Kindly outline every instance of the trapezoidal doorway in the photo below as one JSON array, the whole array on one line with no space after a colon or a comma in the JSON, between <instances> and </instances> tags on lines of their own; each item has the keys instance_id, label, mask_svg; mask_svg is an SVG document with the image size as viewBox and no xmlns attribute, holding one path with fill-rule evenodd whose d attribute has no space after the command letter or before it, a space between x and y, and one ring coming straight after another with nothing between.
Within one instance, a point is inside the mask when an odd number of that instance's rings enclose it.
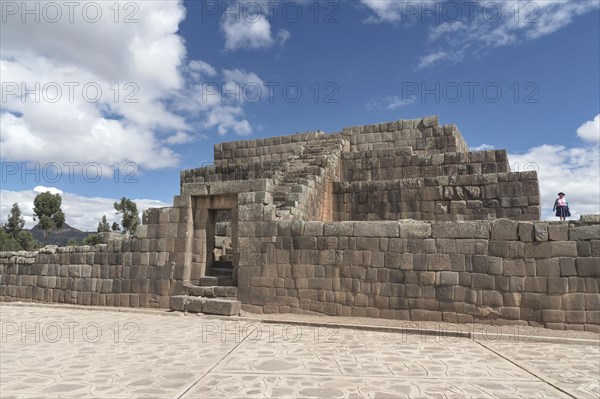
<instances>
[{"instance_id":1,"label":"trapezoidal doorway","mask_svg":"<svg viewBox=\"0 0 600 399\"><path fill-rule=\"evenodd\" d=\"M208 197L195 197L192 205L193 217L193 226L192 249L189 280L192 284L198 284L200 277L209 276L214 276L218 278L219 285L235 285L237 281L236 277L237 247L237 222L238 218L237 205L237 196L212 196Z\"/></svg>"}]
</instances>

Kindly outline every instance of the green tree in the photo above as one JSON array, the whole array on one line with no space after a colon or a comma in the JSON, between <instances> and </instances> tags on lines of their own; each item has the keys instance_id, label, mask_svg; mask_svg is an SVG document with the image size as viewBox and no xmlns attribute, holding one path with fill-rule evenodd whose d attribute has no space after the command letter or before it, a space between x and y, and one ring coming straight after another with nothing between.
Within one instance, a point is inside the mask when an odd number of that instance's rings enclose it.
<instances>
[{"instance_id":1,"label":"green tree","mask_svg":"<svg viewBox=\"0 0 600 399\"><path fill-rule=\"evenodd\" d=\"M78 241L76 239L72 238L67 242L67 246L76 246L78 245Z\"/></svg>"},{"instance_id":2,"label":"green tree","mask_svg":"<svg viewBox=\"0 0 600 399\"><path fill-rule=\"evenodd\" d=\"M139 217L136 203L124 197L122 197L120 201L114 203L114 207L117 212L115 213L122 215L121 227L122 225L123 232L128 232L135 233L136 230L139 223Z\"/></svg>"},{"instance_id":3,"label":"green tree","mask_svg":"<svg viewBox=\"0 0 600 399\"><path fill-rule=\"evenodd\" d=\"M4 226L7 233L13 235L14 238L24 227L25 221L21 214L21 211L18 204L14 203L11 209L7 222Z\"/></svg>"},{"instance_id":4,"label":"green tree","mask_svg":"<svg viewBox=\"0 0 600 399\"><path fill-rule=\"evenodd\" d=\"M32 251L37 249L41 247L41 244L33 238L31 232L25 230L21 230L15 237L15 238L19 245L21 250Z\"/></svg>"},{"instance_id":5,"label":"green tree","mask_svg":"<svg viewBox=\"0 0 600 399\"><path fill-rule=\"evenodd\" d=\"M20 246L18 242L12 235L7 233L4 227L0 228L0 251L17 251L21 250Z\"/></svg>"},{"instance_id":6,"label":"green tree","mask_svg":"<svg viewBox=\"0 0 600 399\"><path fill-rule=\"evenodd\" d=\"M31 251L39 248L40 244L34 240L32 235L29 231L23 230L25 222L24 218L21 215L21 211L17 203L14 203L9 214L7 223L3 224L0 230L0 250L5 251L17 251L22 250Z\"/></svg>"},{"instance_id":7,"label":"green tree","mask_svg":"<svg viewBox=\"0 0 600 399\"><path fill-rule=\"evenodd\" d=\"M39 219L38 225L44 232L44 245L46 245L49 234L52 229L60 229L65 221L65 215L61 208L62 200L61 196L58 194L51 194L48 190L48 192L38 194L34 200L34 207L33 211L35 216L34 220Z\"/></svg>"},{"instance_id":8,"label":"green tree","mask_svg":"<svg viewBox=\"0 0 600 399\"><path fill-rule=\"evenodd\" d=\"M111 230L114 232L119 231L121 230L120 226L117 222L113 222L112 227L111 225Z\"/></svg>"},{"instance_id":9,"label":"green tree","mask_svg":"<svg viewBox=\"0 0 600 399\"><path fill-rule=\"evenodd\" d=\"M110 230L110 226L108 222L105 214L102 218L98 225L97 230L98 233L107 232L111 231Z\"/></svg>"},{"instance_id":10,"label":"green tree","mask_svg":"<svg viewBox=\"0 0 600 399\"><path fill-rule=\"evenodd\" d=\"M83 240L83 244L86 245L95 245L100 243L101 241L100 236L97 234L90 234Z\"/></svg>"}]
</instances>

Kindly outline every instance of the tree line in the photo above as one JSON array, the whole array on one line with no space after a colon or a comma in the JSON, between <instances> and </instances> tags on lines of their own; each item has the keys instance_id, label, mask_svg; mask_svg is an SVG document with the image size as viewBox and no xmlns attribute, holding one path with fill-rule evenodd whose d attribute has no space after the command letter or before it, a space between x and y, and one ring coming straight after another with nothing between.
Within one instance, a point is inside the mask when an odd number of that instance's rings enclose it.
<instances>
[{"instance_id":1,"label":"tree line","mask_svg":"<svg viewBox=\"0 0 600 399\"><path fill-rule=\"evenodd\" d=\"M17 251L21 250L32 251L46 245L52 231L62 228L65 223L66 216L62 209L62 197L58 194L53 194L48 191L36 196L33 203L34 221L38 222L36 226L42 230L44 234L43 244L34 239L32 233L24 229L25 221L18 203L13 204L6 222L0 226L0 251ZM97 226L97 233L110 232L108 231L135 234L140 221L136 202L123 197L113 204L116 214L121 216L120 224L115 221L110 225L105 214ZM82 245L94 245L100 242L99 234L91 233L82 241ZM78 241L72 238L66 245L79 245Z\"/></svg>"}]
</instances>

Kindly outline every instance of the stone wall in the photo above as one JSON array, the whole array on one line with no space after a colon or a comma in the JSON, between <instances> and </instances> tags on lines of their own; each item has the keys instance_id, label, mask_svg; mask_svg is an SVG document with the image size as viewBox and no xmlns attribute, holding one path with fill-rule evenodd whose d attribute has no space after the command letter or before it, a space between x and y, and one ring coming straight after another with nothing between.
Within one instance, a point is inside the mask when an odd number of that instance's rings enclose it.
<instances>
[{"instance_id":1,"label":"stone wall","mask_svg":"<svg viewBox=\"0 0 600 399\"><path fill-rule=\"evenodd\" d=\"M170 207L146 211L136 237L110 241L97 247L50 248L34 253L1 253L0 258L0 301L31 300L81 304L168 308L170 297L181 301L177 309L184 309L185 297L209 294L230 298L238 285L239 298L250 311L311 313L421 320L540 323L550 327L598 330L598 262L600 258L600 221L562 224L521 221L540 219L540 198L536 172L509 173L505 150L470 152L456 125L439 125L437 117L425 118L354 127L330 135L319 131L286 136L216 144L214 165L181 172L181 192ZM231 216L226 246L228 268L212 276L215 243L224 237L218 225L221 210ZM432 222L396 221L405 218L427 220ZM467 222L461 220L508 218Z\"/></svg>"},{"instance_id":2,"label":"stone wall","mask_svg":"<svg viewBox=\"0 0 600 399\"><path fill-rule=\"evenodd\" d=\"M536 172L526 172L449 176L393 180L342 182L334 184L334 220L392 220L407 219L440 221L459 220L492 220L498 218L506 218L516 220L540 220L540 198Z\"/></svg>"},{"instance_id":3,"label":"stone wall","mask_svg":"<svg viewBox=\"0 0 600 399\"><path fill-rule=\"evenodd\" d=\"M0 300L5 301L31 301L89 305L158 308L168 308L171 295L174 291L174 277L175 267L167 252L140 252L139 248L131 248L132 240L120 240L91 247L47 247L37 252L0 252Z\"/></svg>"},{"instance_id":4,"label":"stone wall","mask_svg":"<svg viewBox=\"0 0 600 399\"><path fill-rule=\"evenodd\" d=\"M387 180L427 177L488 174L497 173L506 173L510 171L505 150L497 150L466 152L460 152L430 155L415 155L410 147L392 148L394 149L347 152L342 154L342 172L341 181L353 182L358 181Z\"/></svg>"},{"instance_id":5,"label":"stone wall","mask_svg":"<svg viewBox=\"0 0 600 399\"><path fill-rule=\"evenodd\" d=\"M458 128L454 125L439 125L437 115L413 120L405 120L344 128L342 134L351 144L350 151L383 150L391 148L410 147L418 154L440 154L448 152L468 152L468 147Z\"/></svg>"},{"instance_id":6,"label":"stone wall","mask_svg":"<svg viewBox=\"0 0 600 399\"><path fill-rule=\"evenodd\" d=\"M254 229L254 236L244 238L247 256L240 264L238 275L238 295L247 311L271 313L283 312L388 318L393 319L459 322L508 323L519 322L543 325L550 328L600 331L600 295L598 291L600 272L600 224L555 223L551 222L517 222L505 219L489 222L303 222L299 221L262 223Z\"/></svg>"},{"instance_id":7,"label":"stone wall","mask_svg":"<svg viewBox=\"0 0 600 399\"><path fill-rule=\"evenodd\" d=\"M325 133L318 131L313 131L291 135L252 140L248 140L222 143L214 146L214 163L219 166L228 165L234 165L247 163L260 162L281 161L302 153L304 146L311 141L324 136Z\"/></svg>"}]
</instances>

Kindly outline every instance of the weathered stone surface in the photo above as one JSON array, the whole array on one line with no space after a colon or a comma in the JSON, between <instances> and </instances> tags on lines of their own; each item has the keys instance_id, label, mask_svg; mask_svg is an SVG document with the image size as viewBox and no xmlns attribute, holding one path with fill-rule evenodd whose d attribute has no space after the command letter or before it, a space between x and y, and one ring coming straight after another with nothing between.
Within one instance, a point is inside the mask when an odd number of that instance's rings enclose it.
<instances>
[{"instance_id":1,"label":"weathered stone surface","mask_svg":"<svg viewBox=\"0 0 600 399\"><path fill-rule=\"evenodd\" d=\"M568 233L569 229L568 225L564 224L561 224L557 225L549 225L548 228L548 236L550 241L568 241Z\"/></svg>"},{"instance_id":2,"label":"weathered stone surface","mask_svg":"<svg viewBox=\"0 0 600 399\"><path fill-rule=\"evenodd\" d=\"M427 238L431 237L431 233L432 229L430 223L414 223L400 222L400 237L407 238Z\"/></svg>"},{"instance_id":3,"label":"weathered stone surface","mask_svg":"<svg viewBox=\"0 0 600 399\"><path fill-rule=\"evenodd\" d=\"M184 305L184 308L186 311L195 312L199 313L203 311L203 306L206 302L208 298L196 297L187 297L187 300Z\"/></svg>"},{"instance_id":4,"label":"weathered stone surface","mask_svg":"<svg viewBox=\"0 0 600 399\"><path fill-rule=\"evenodd\" d=\"M591 257L581 258L581 257L576 259L576 263L578 275L584 277L600 277L600 257Z\"/></svg>"},{"instance_id":5,"label":"weathered stone surface","mask_svg":"<svg viewBox=\"0 0 600 399\"><path fill-rule=\"evenodd\" d=\"M600 223L600 214L584 214L580 215L580 221L586 223Z\"/></svg>"},{"instance_id":6,"label":"weathered stone surface","mask_svg":"<svg viewBox=\"0 0 600 399\"><path fill-rule=\"evenodd\" d=\"M545 223L535 223L534 226L534 233L535 241L541 242L548 241L548 233L547 224Z\"/></svg>"},{"instance_id":7,"label":"weathered stone surface","mask_svg":"<svg viewBox=\"0 0 600 399\"><path fill-rule=\"evenodd\" d=\"M241 307L241 302L234 300L215 298L209 299L204 302L202 306L202 312L208 314L224 315L228 316L235 315L239 314Z\"/></svg>"},{"instance_id":8,"label":"weathered stone surface","mask_svg":"<svg viewBox=\"0 0 600 399\"><path fill-rule=\"evenodd\" d=\"M436 223L432 223L432 237L437 238L489 238L490 234L488 224L484 222L440 222Z\"/></svg>"},{"instance_id":9,"label":"weathered stone surface","mask_svg":"<svg viewBox=\"0 0 600 399\"><path fill-rule=\"evenodd\" d=\"M600 239L600 224L596 225L576 227L569 229L569 239L573 241L584 240L589 240L593 239L597 240Z\"/></svg>"},{"instance_id":10,"label":"weathered stone surface","mask_svg":"<svg viewBox=\"0 0 600 399\"><path fill-rule=\"evenodd\" d=\"M169 307L171 310L180 311L184 311L187 303L190 297L181 295L182 296L172 296L170 299Z\"/></svg>"},{"instance_id":11,"label":"weathered stone surface","mask_svg":"<svg viewBox=\"0 0 600 399\"><path fill-rule=\"evenodd\" d=\"M399 237L399 224L396 222L354 222L354 235L358 237Z\"/></svg>"},{"instance_id":12,"label":"weathered stone surface","mask_svg":"<svg viewBox=\"0 0 600 399\"><path fill-rule=\"evenodd\" d=\"M337 222L333 223L324 223L324 234L327 236L354 236L354 222Z\"/></svg>"},{"instance_id":13,"label":"weathered stone surface","mask_svg":"<svg viewBox=\"0 0 600 399\"><path fill-rule=\"evenodd\" d=\"M519 223L511 220L505 219L499 219L491 222L491 236L492 240L518 240L518 229Z\"/></svg>"}]
</instances>

